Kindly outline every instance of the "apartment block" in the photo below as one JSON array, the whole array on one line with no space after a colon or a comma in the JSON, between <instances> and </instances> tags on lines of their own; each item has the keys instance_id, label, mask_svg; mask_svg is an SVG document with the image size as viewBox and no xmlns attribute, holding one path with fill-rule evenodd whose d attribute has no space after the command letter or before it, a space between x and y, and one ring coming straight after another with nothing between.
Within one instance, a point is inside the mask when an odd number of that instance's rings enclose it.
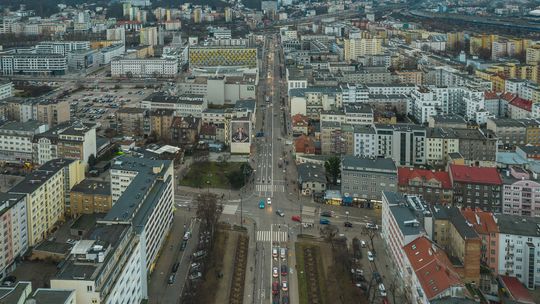
<instances>
[{"instance_id":1,"label":"apartment block","mask_svg":"<svg viewBox=\"0 0 540 304\"><path fill-rule=\"evenodd\" d=\"M70 120L70 106L68 100L55 100L36 98L26 98L12 97L5 100L7 106L6 117L7 119L22 122L26 122L30 120L35 120L49 125L50 126L54 126Z\"/></svg>"},{"instance_id":2,"label":"apartment block","mask_svg":"<svg viewBox=\"0 0 540 304\"><path fill-rule=\"evenodd\" d=\"M44 132L48 129L48 125L35 121L20 122L10 121L0 126L0 160L8 162L17 162L15 163L28 162L33 163L34 161L32 145L32 141L36 135Z\"/></svg>"},{"instance_id":3,"label":"apartment block","mask_svg":"<svg viewBox=\"0 0 540 304\"><path fill-rule=\"evenodd\" d=\"M35 246L43 240L47 238L59 221L64 220L67 191L84 178L84 168L80 161L76 160L60 159L56 159L46 163L38 169L27 175L24 180L10 189L9 193L14 194L21 194L25 196L26 200L26 209L28 221L28 246Z\"/></svg>"},{"instance_id":4,"label":"apartment block","mask_svg":"<svg viewBox=\"0 0 540 304\"><path fill-rule=\"evenodd\" d=\"M482 241L481 252L481 264L488 267L496 274L498 267L498 260L499 256L498 253L499 243L498 234L499 230L495 219L493 213L487 212L477 209L466 208L460 211L467 221L477 233Z\"/></svg>"},{"instance_id":5,"label":"apartment block","mask_svg":"<svg viewBox=\"0 0 540 304\"><path fill-rule=\"evenodd\" d=\"M132 108L126 107L118 110L116 114L117 124L118 130L125 136L141 136L148 133L149 126L147 126L147 110L140 108Z\"/></svg>"},{"instance_id":6,"label":"apartment block","mask_svg":"<svg viewBox=\"0 0 540 304\"><path fill-rule=\"evenodd\" d=\"M13 83L9 81L0 81L0 100L10 97L13 95Z\"/></svg>"},{"instance_id":7,"label":"apartment block","mask_svg":"<svg viewBox=\"0 0 540 304\"><path fill-rule=\"evenodd\" d=\"M420 196L427 202L431 204L442 204L444 205L452 203L452 195L453 191L451 181L448 172L442 171L434 171L409 167L400 167L398 170L398 188L399 192L406 194Z\"/></svg>"},{"instance_id":8,"label":"apartment block","mask_svg":"<svg viewBox=\"0 0 540 304\"><path fill-rule=\"evenodd\" d=\"M375 128L378 142L377 147L378 147L377 156L382 157L390 158L394 160L397 166L408 166L421 165L426 163L426 129L422 126L410 124L402 124L390 125L376 124Z\"/></svg>"},{"instance_id":9,"label":"apartment block","mask_svg":"<svg viewBox=\"0 0 540 304\"><path fill-rule=\"evenodd\" d=\"M0 249L0 273L1 277L6 277L8 273L14 270L16 266L16 260L22 258L28 249L28 226L26 196L22 194L0 193L0 221L3 225L0 225L0 234L3 240L3 245Z\"/></svg>"},{"instance_id":10,"label":"apartment block","mask_svg":"<svg viewBox=\"0 0 540 304\"><path fill-rule=\"evenodd\" d=\"M74 218L82 214L107 213L112 207L111 185L110 183L94 180L85 179L71 189L70 194L70 207L66 206L66 213L69 213Z\"/></svg>"},{"instance_id":11,"label":"apartment block","mask_svg":"<svg viewBox=\"0 0 540 304\"><path fill-rule=\"evenodd\" d=\"M472 167L460 165L450 165L449 170L450 176L454 190L453 198L455 206L460 207L479 208L483 210L499 213L502 212L501 203L501 197L502 181L496 169L488 167Z\"/></svg>"},{"instance_id":12,"label":"apartment block","mask_svg":"<svg viewBox=\"0 0 540 304\"><path fill-rule=\"evenodd\" d=\"M381 202L381 194L383 190L393 191L397 191L397 170L393 159L358 157L347 155L342 158L341 171L341 191L343 195L347 195L351 197L355 200L371 202Z\"/></svg>"},{"instance_id":13,"label":"apartment block","mask_svg":"<svg viewBox=\"0 0 540 304\"><path fill-rule=\"evenodd\" d=\"M174 59L162 58L149 58L145 59L115 59L111 61L111 77L117 77L175 77L178 72L178 61Z\"/></svg>"},{"instance_id":14,"label":"apartment block","mask_svg":"<svg viewBox=\"0 0 540 304\"><path fill-rule=\"evenodd\" d=\"M502 213L514 215L540 217L540 197L537 197L536 193L540 192L540 182L536 173L531 173L528 171L519 167L511 166L507 169L502 171L501 175L503 183L502 190Z\"/></svg>"}]
</instances>

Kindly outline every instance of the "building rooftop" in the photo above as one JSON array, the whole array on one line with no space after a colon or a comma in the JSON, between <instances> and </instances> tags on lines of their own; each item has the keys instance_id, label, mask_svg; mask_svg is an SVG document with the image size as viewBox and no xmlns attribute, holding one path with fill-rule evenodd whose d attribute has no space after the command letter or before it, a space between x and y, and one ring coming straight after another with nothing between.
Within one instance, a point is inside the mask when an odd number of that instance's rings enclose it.
<instances>
[{"instance_id":1,"label":"building rooftop","mask_svg":"<svg viewBox=\"0 0 540 304\"><path fill-rule=\"evenodd\" d=\"M32 193L42 185L46 181L68 165L79 160L63 159L54 159L42 165L39 169L33 171L26 175L25 179L10 189L9 193L21 193L28 194Z\"/></svg>"},{"instance_id":2,"label":"building rooftop","mask_svg":"<svg viewBox=\"0 0 540 304\"><path fill-rule=\"evenodd\" d=\"M517 278L509 276L504 275L500 275L499 280L512 299L513 300L521 304L533 304L537 303L530 294L529 292Z\"/></svg>"},{"instance_id":3,"label":"building rooftop","mask_svg":"<svg viewBox=\"0 0 540 304\"><path fill-rule=\"evenodd\" d=\"M495 220L499 228L499 232L504 234L508 234L533 237L540 237L540 218L513 215L501 214L495 214Z\"/></svg>"},{"instance_id":4,"label":"building rooftop","mask_svg":"<svg viewBox=\"0 0 540 304\"><path fill-rule=\"evenodd\" d=\"M25 196L24 194L6 193L0 192L0 215L4 214L7 211L14 205L26 197Z\"/></svg>"},{"instance_id":5,"label":"building rooftop","mask_svg":"<svg viewBox=\"0 0 540 304\"><path fill-rule=\"evenodd\" d=\"M515 119L503 118L488 118L498 127L525 127L521 121Z\"/></svg>"},{"instance_id":6,"label":"building rooftop","mask_svg":"<svg viewBox=\"0 0 540 304\"><path fill-rule=\"evenodd\" d=\"M0 287L0 303L7 303L5 304L18 303L24 303L27 295L25 293L31 290L31 282L20 281L16 283L16 285L12 287ZM39 302L36 304L40 304Z\"/></svg>"},{"instance_id":7,"label":"building rooftop","mask_svg":"<svg viewBox=\"0 0 540 304\"><path fill-rule=\"evenodd\" d=\"M441 188L446 189L452 189L452 186L449 174L445 171L434 171L423 169L414 168L406 167L399 167L398 170L398 183L400 186L404 186L408 185L410 180L419 178L423 181L428 181L435 180L441 183Z\"/></svg>"},{"instance_id":8,"label":"building rooftop","mask_svg":"<svg viewBox=\"0 0 540 304\"><path fill-rule=\"evenodd\" d=\"M501 185L502 181L496 168L488 167L469 167L469 166L450 164L450 175L453 181L456 182L476 184L482 184Z\"/></svg>"},{"instance_id":9,"label":"building rooftop","mask_svg":"<svg viewBox=\"0 0 540 304\"><path fill-rule=\"evenodd\" d=\"M467 123L465 119L462 117L458 115L437 115L429 117L436 123L460 123L465 124Z\"/></svg>"},{"instance_id":10,"label":"building rooftop","mask_svg":"<svg viewBox=\"0 0 540 304\"><path fill-rule=\"evenodd\" d=\"M168 103L199 104L203 104L205 100L205 95L195 94L171 95L164 92L153 92L143 100L147 101L159 103Z\"/></svg>"},{"instance_id":11,"label":"building rooftop","mask_svg":"<svg viewBox=\"0 0 540 304\"><path fill-rule=\"evenodd\" d=\"M66 301L72 297L75 298L75 290L65 290L41 288L35 291L32 297L36 302L36 304L53 304L66 303Z\"/></svg>"},{"instance_id":12,"label":"building rooftop","mask_svg":"<svg viewBox=\"0 0 540 304\"><path fill-rule=\"evenodd\" d=\"M342 170L373 171L383 171L389 173L397 174L397 170L395 164L393 160L389 158L372 158L358 157L347 155L342 158Z\"/></svg>"},{"instance_id":13,"label":"building rooftop","mask_svg":"<svg viewBox=\"0 0 540 304\"><path fill-rule=\"evenodd\" d=\"M499 229L495 220L492 213L483 211L479 209L475 210L468 208L466 208L460 211L468 223L472 224L473 229L479 234L485 234L498 233Z\"/></svg>"},{"instance_id":14,"label":"building rooftop","mask_svg":"<svg viewBox=\"0 0 540 304\"><path fill-rule=\"evenodd\" d=\"M389 191L383 191L383 196L388 201L389 209L393 216L400 230L404 236L413 235L418 235L421 231L420 227L420 223L415 213L408 203L406 197L401 193Z\"/></svg>"},{"instance_id":15,"label":"building rooftop","mask_svg":"<svg viewBox=\"0 0 540 304\"><path fill-rule=\"evenodd\" d=\"M348 105L344 105L344 110L345 114L354 113L359 113L372 114L373 112L373 110L370 105L366 104L357 104L351 105L353 104L346 104Z\"/></svg>"},{"instance_id":16,"label":"building rooftop","mask_svg":"<svg viewBox=\"0 0 540 304\"><path fill-rule=\"evenodd\" d=\"M171 161L167 160L156 160L144 158L137 158L122 156L115 159L112 164L111 169L127 171L137 172L136 176L120 197L116 202L103 220L103 222L108 222L131 223L134 227L138 227L144 223L156 204L156 200L166 187L165 172L170 165L171 167ZM169 175L168 179L173 178Z\"/></svg>"},{"instance_id":17,"label":"building rooftop","mask_svg":"<svg viewBox=\"0 0 540 304\"><path fill-rule=\"evenodd\" d=\"M325 170L323 166L311 163L302 163L304 164L299 164L297 168L298 172L298 177L299 183L307 182L311 182L326 183L326 179Z\"/></svg>"},{"instance_id":18,"label":"building rooftop","mask_svg":"<svg viewBox=\"0 0 540 304\"><path fill-rule=\"evenodd\" d=\"M123 107L119 109L118 108L117 114L124 114L122 113L129 114L142 114L146 112L146 109L131 107Z\"/></svg>"},{"instance_id":19,"label":"building rooftop","mask_svg":"<svg viewBox=\"0 0 540 304\"><path fill-rule=\"evenodd\" d=\"M37 129L38 129L45 124L38 121L31 120L26 122L10 121L7 122L1 126L0 127L0 133L4 133L6 131L13 131L30 132L35 133Z\"/></svg>"},{"instance_id":20,"label":"building rooftop","mask_svg":"<svg viewBox=\"0 0 540 304\"><path fill-rule=\"evenodd\" d=\"M519 146L515 149L518 150L523 151L525 154L530 155L536 155L540 154L540 146Z\"/></svg>"},{"instance_id":21,"label":"building rooftop","mask_svg":"<svg viewBox=\"0 0 540 304\"><path fill-rule=\"evenodd\" d=\"M85 179L71 189L71 192L75 192L87 194L102 195L111 195L111 185L110 181L108 182L101 181L95 180Z\"/></svg>"},{"instance_id":22,"label":"building rooftop","mask_svg":"<svg viewBox=\"0 0 540 304\"><path fill-rule=\"evenodd\" d=\"M403 247L404 252L408 259L418 279L427 298L431 300L448 289L457 285L463 285L459 278L459 276L454 270L450 261L444 251L438 247L426 237L423 236L416 239Z\"/></svg>"},{"instance_id":23,"label":"building rooftop","mask_svg":"<svg viewBox=\"0 0 540 304\"><path fill-rule=\"evenodd\" d=\"M475 230L473 228L473 224L468 222L457 207L447 207L447 212L450 221L455 228L463 239L467 240L468 239L478 239L479 237Z\"/></svg>"}]
</instances>

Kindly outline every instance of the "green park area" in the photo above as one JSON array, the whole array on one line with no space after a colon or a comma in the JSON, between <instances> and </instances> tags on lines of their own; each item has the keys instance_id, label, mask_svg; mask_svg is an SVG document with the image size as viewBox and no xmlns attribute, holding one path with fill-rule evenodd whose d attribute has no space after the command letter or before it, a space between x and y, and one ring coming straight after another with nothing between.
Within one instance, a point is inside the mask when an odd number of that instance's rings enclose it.
<instances>
[{"instance_id":1,"label":"green park area","mask_svg":"<svg viewBox=\"0 0 540 304\"><path fill-rule=\"evenodd\" d=\"M184 178L180 181L180 185L196 188L207 188L240 189L248 179L252 171L247 163L229 162L213 162L206 161L194 163L191 167L189 171Z\"/></svg>"}]
</instances>

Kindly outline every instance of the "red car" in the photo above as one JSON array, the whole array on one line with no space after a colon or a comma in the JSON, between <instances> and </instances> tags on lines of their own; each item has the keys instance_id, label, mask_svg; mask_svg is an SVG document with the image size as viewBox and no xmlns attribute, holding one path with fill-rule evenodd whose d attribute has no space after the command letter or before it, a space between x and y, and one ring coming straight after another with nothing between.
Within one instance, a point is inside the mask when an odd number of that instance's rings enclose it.
<instances>
[{"instance_id":1,"label":"red car","mask_svg":"<svg viewBox=\"0 0 540 304\"><path fill-rule=\"evenodd\" d=\"M272 284L272 294L275 295L279 294L280 287L279 282L275 281Z\"/></svg>"},{"instance_id":2,"label":"red car","mask_svg":"<svg viewBox=\"0 0 540 304\"><path fill-rule=\"evenodd\" d=\"M291 218L291 220L296 222L300 222L302 221L300 216L298 215L293 215Z\"/></svg>"}]
</instances>

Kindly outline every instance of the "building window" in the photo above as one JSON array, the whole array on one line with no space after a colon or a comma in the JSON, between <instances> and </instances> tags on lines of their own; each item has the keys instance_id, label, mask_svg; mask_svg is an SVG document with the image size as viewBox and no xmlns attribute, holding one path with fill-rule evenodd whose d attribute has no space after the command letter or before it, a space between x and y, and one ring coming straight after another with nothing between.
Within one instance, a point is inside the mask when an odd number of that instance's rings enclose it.
<instances>
[{"instance_id":1,"label":"building window","mask_svg":"<svg viewBox=\"0 0 540 304\"><path fill-rule=\"evenodd\" d=\"M92 292L93 289L91 285L88 285L87 288L87 292Z\"/></svg>"}]
</instances>

